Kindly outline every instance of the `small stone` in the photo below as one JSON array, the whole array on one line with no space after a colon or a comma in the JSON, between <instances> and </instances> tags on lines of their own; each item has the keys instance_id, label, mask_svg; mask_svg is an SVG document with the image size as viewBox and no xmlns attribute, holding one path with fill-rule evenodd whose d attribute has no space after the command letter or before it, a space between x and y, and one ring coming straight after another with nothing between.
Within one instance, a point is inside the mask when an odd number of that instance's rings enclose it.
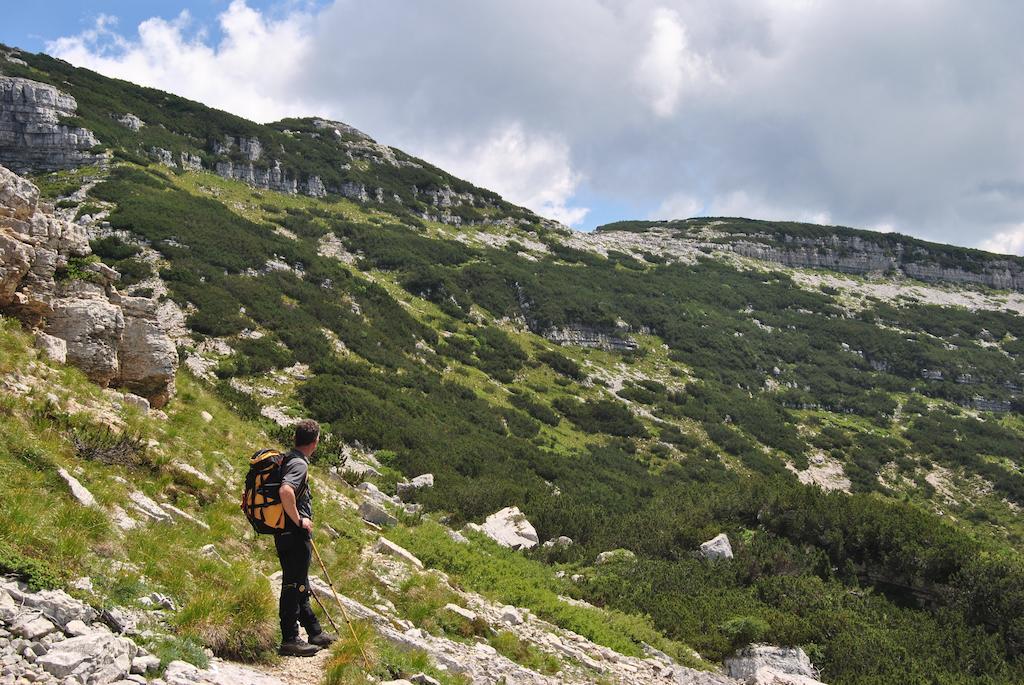
<instances>
[{"instance_id":1,"label":"small stone","mask_svg":"<svg viewBox=\"0 0 1024 685\"><path fill-rule=\"evenodd\" d=\"M143 414L147 414L150 409L150 403L148 399L132 393L125 393L123 400L124 404L129 407L133 407Z\"/></svg>"},{"instance_id":2,"label":"small stone","mask_svg":"<svg viewBox=\"0 0 1024 685\"><path fill-rule=\"evenodd\" d=\"M418 673L408 678L411 682L417 685L440 685L439 681L423 673Z\"/></svg>"},{"instance_id":3,"label":"small stone","mask_svg":"<svg viewBox=\"0 0 1024 685\"><path fill-rule=\"evenodd\" d=\"M502 621L510 625L519 625L523 623L523 618L519 611L514 606L508 605L502 608L501 616L500 617Z\"/></svg>"},{"instance_id":4,"label":"small stone","mask_svg":"<svg viewBox=\"0 0 1024 685\"><path fill-rule=\"evenodd\" d=\"M63 468L58 468L58 475L67 483L72 495L81 505L89 507L94 507L98 506L96 499L89 490L82 486L80 482Z\"/></svg>"},{"instance_id":5,"label":"small stone","mask_svg":"<svg viewBox=\"0 0 1024 685\"><path fill-rule=\"evenodd\" d=\"M67 623L64 630L65 634L71 637L76 637L88 634L93 630L82 621L75 619Z\"/></svg>"},{"instance_id":6,"label":"small stone","mask_svg":"<svg viewBox=\"0 0 1024 685\"><path fill-rule=\"evenodd\" d=\"M476 621L477 619L477 614L454 603L449 603L445 605L444 609L457 615L471 622Z\"/></svg>"},{"instance_id":7,"label":"small stone","mask_svg":"<svg viewBox=\"0 0 1024 685\"><path fill-rule=\"evenodd\" d=\"M374 547L374 552L393 556L409 563L418 568L422 569L424 566L421 560L404 548L385 538L380 537Z\"/></svg>"},{"instance_id":8,"label":"small stone","mask_svg":"<svg viewBox=\"0 0 1024 685\"><path fill-rule=\"evenodd\" d=\"M160 664L160 659L152 655L140 656L133 659L131 663L131 673L141 675L159 668Z\"/></svg>"},{"instance_id":9,"label":"small stone","mask_svg":"<svg viewBox=\"0 0 1024 685\"><path fill-rule=\"evenodd\" d=\"M542 547L546 548L563 547L567 547L572 545L573 541L570 537L562 535L551 539L543 543Z\"/></svg>"},{"instance_id":10,"label":"small stone","mask_svg":"<svg viewBox=\"0 0 1024 685\"><path fill-rule=\"evenodd\" d=\"M204 422L209 423L213 421L213 415L203 409L200 413L200 416Z\"/></svg>"}]
</instances>

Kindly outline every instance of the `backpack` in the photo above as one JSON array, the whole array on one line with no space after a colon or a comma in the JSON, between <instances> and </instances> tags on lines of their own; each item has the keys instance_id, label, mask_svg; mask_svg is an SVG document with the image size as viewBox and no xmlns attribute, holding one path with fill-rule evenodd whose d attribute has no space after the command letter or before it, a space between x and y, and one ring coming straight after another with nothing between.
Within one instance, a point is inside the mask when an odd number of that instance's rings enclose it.
<instances>
[{"instance_id":1,"label":"backpack","mask_svg":"<svg viewBox=\"0 0 1024 685\"><path fill-rule=\"evenodd\" d=\"M256 532L262 534L274 534L283 532L287 526L288 518L281 501L279 491L282 481L282 470L290 455L282 453L274 449L264 449L256 452L250 457L241 504L241 509Z\"/></svg>"}]
</instances>

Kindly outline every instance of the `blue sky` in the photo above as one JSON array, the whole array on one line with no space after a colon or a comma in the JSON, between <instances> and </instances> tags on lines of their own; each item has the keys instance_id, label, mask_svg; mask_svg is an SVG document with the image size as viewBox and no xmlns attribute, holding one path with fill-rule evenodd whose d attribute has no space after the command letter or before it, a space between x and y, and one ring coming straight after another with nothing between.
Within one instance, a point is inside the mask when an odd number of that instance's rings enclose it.
<instances>
[{"instance_id":1,"label":"blue sky","mask_svg":"<svg viewBox=\"0 0 1024 685\"><path fill-rule=\"evenodd\" d=\"M7 4L0 30L0 41L32 51L44 50L80 66L177 93L258 121L313 114L336 118L549 216L583 229L618 219L675 218L706 214L811 221L909 233L926 239L1024 254L1024 79L1024 47L1017 30L1024 22L1024 5L1017 3L965 3L954 0L867 0L855 3L820 0L527 0L500 3L475 0L196 0L189 2L60 2Z\"/></svg>"}]
</instances>

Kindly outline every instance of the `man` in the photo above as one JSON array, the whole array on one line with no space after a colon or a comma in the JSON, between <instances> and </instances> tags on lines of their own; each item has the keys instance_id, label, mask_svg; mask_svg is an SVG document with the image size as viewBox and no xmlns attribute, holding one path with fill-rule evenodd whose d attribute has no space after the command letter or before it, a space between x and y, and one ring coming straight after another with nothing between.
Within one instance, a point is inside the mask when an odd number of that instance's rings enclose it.
<instances>
[{"instance_id":1,"label":"man","mask_svg":"<svg viewBox=\"0 0 1024 685\"><path fill-rule=\"evenodd\" d=\"M312 552L312 498L308 482L308 460L318 446L319 426L314 420L304 420L295 425L294 448L285 457L282 463L282 483L278 492L287 517L285 530L275 535L275 546L283 573L279 609L282 642L279 653L286 656L311 656L334 641L335 637L324 632L310 605L308 575ZM304 627L310 642L303 641L299 636L298 623Z\"/></svg>"}]
</instances>

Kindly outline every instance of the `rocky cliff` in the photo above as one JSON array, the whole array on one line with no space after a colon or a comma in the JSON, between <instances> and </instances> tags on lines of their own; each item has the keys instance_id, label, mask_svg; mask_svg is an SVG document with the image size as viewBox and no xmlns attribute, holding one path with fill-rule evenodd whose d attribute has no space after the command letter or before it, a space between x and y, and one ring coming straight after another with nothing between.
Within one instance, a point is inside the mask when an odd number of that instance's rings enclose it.
<instances>
[{"instance_id":1,"label":"rocky cliff","mask_svg":"<svg viewBox=\"0 0 1024 685\"><path fill-rule=\"evenodd\" d=\"M26 79L0 76L0 163L19 173L30 171L50 171L94 164L106 159L103 153L93 151L100 143L91 131L63 121L76 114L77 104L75 98L49 85Z\"/></svg>"},{"instance_id":2,"label":"rocky cliff","mask_svg":"<svg viewBox=\"0 0 1024 685\"><path fill-rule=\"evenodd\" d=\"M857 275L897 275L927 282L975 285L998 289L1024 291L1024 259L928 242L905 236L844 228L782 222L768 222L746 219L714 219L697 218L670 222L622 222L599 227L594 233L574 237L572 246L604 254L609 250L623 251L640 258L646 251L677 260L691 262L697 257L719 251L794 268L822 269Z\"/></svg>"},{"instance_id":3,"label":"rocky cliff","mask_svg":"<svg viewBox=\"0 0 1024 685\"><path fill-rule=\"evenodd\" d=\"M820 268L854 274L874 274L899 273L911 278L928 282L963 283L1010 290L1024 290L1024 267L1012 260L999 258L995 255L969 270L962 267L942 264L925 249L901 245L885 246L862 238L834 235L820 238L797 238L786 236L780 244L740 241L725 244L729 249L739 255L800 268Z\"/></svg>"},{"instance_id":4,"label":"rocky cliff","mask_svg":"<svg viewBox=\"0 0 1024 685\"><path fill-rule=\"evenodd\" d=\"M104 386L120 387L146 398L155 408L164 405L174 391L174 376L178 361L175 346L158 324L156 301L147 298L122 296L115 287L119 273L93 259L84 227L58 218L38 201L39 191L32 183L0 166L0 313L16 317L36 331L39 344L52 358L80 367L92 380Z\"/></svg>"}]
</instances>

